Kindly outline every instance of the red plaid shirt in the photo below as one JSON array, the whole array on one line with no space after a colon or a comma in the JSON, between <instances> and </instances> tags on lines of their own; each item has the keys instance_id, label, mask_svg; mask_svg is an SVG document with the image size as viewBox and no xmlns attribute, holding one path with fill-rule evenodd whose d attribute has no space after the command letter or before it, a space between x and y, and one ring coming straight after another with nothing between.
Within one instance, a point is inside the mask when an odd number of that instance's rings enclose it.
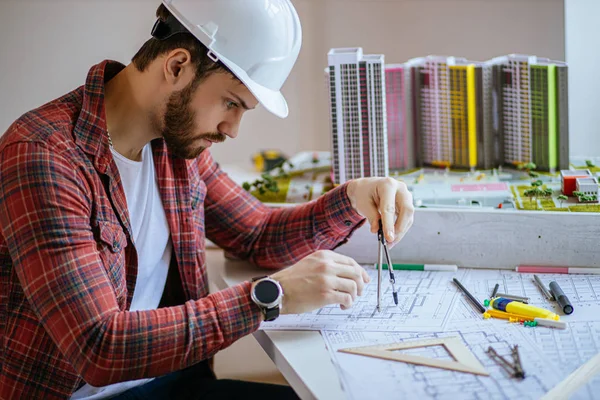
<instances>
[{"instance_id":1,"label":"red plaid shirt","mask_svg":"<svg viewBox=\"0 0 600 400\"><path fill-rule=\"evenodd\" d=\"M269 268L291 264L318 249L332 249L344 242L364 220L353 210L342 186L303 206L273 211L249 195L220 170L207 150L196 160L184 160L171 155L162 139L152 142L158 183L172 238L174 254L161 307L157 310L129 312L137 275L137 255L133 243L126 202L118 171L108 145L103 94L105 83L123 68L121 64L105 61L91 68L85 85L68 94L24 115L14 123L0 140L0 399L67 398L86 382L95 386L164 375L210 358L218 351L259 328L261 314L250 298L250 282L209 295L205 259L205 236L236 256Z\"/></svg>"}]
</instances>

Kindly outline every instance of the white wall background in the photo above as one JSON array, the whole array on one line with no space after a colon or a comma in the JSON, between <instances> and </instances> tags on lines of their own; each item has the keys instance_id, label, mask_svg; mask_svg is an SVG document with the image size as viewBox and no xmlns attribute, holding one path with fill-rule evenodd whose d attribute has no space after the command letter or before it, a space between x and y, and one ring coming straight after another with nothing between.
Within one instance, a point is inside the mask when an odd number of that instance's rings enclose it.
<instances>
[{"instance_id":1,"label":"white wall background","mask_svg":"<svg viewBox=\"0 0 600 400\"><path fill-rule=\"evenodd\" d=\"M328 102L323 71L327 63L327 51L332 47L347 47L362 46L366 53L385 53L387 63L403 62L409 58L431 54L463 56L475 60L482 60L509 53L523 53L564 60L564 0L293 0L303 24L304 44L297 65L283 90L291 109L289 119L281 120L260 109L247 114L237 139L215 147L211 150L219 162L249 165L251 154L262 148L279 148L289 155L301 150L329 150ZM84 83L88 68L106 57L127 63L148 37L159 0L0 0L0 132L4 132L11 122L23 113L63 94ZM600 0L566 0L571 3L594 3L596 12L588 12L587 17L590 22L600 14ZM585 15L586 11L577 6L578 14ZM600 118L600 113L590 113L590 117ZM571 89L578 90L576 81Z\"/></svg>"},{"instance_id":2,"label":"white wall background","mask_svg":"<svg viewBox=\"0 0 600 400\"><path fill-rule=\"evenodd\" d=\"M600 157L600 82L597 77L597 73L600 62L600 53L598 49L600 45L600 0L565 0L566 59L569 64L569 109L571 144L570 152L572 156Z\"/></svg>"}]
</instances>

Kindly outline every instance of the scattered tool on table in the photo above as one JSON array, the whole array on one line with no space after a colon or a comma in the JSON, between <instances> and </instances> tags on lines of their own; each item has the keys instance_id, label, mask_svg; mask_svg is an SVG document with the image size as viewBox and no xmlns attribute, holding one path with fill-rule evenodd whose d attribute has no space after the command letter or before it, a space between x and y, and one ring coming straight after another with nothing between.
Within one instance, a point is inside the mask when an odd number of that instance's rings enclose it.
<instances>
[{"instance_id":1,"label":"scattered tool on table","mask_svg":"<svg viewBox=\"0 0 600 400\"><path fill-rule=\"evenodd\" d=\"M573 313L574 309L569 300L560 287L557 282L553 281L549 283L550 289L553 296L556 300L558 304L565 314L569 315Z\"/></svg>"},{"instance_id":2,"label":"scattered tool on table","mask_svg":"<svg viewBox=\"0 0 600 400\"><path fill-rule=\"evenodd\" d=\"M384 345L379 345L340 349L341 352L401 362L469 373L484 376L488 376L489 374L480 362L462 342L460 338L456 337L446 337L442 338L438 338L395 343ZM443 346L446 350L455 360L447 360L430 358L408 354L403 354L397 350L401 350L434 346Z\"/></svg>"},{"instance_id":3,"label":"scattered tool on table","mask_svg":"<svg viewBox=\"0 0 600 400\"><path fill-rule=\"evenodd\" d=\"M520 303L528 304L530 299L527 297L520 296L507 294L501 293L497 293L495 297L500 297L515 301L522 302Z\"/></svg>"},{"instance_id":4,"label":"scattered tool on table","mask_svg":"<svg viewBox=\"0 0 600 400\"><path fill-rule=\"evenodd\" d=\"M483 316L484 319L495 318L508 320L510 322L522 322L525 326L529 326L534 327L539 325L540 326L550 327L560 329L566 329L567 325L565 322L551 319L527 316L506 312L494 309L487 309Z\"/></svg>"},{"instance_id":5,"label":"scattered tool on table","mask_svg":"<svg viewBox=\"0 0 600 400\"><path fill-rule=\"evenodd\" d=\"M522 322L526 326L534 327L540 325L538 326L550 327L560 329L566 329L567 325L565 322L552 319L528 316L507 312L492 308L486 310L483 314L483 319L495 318L508 320L509 322L516 323ZM483 303L487 306L491 303L488 299Z\"/></svg>"},{"instance_id":6,"label":"scattered tool on table","mask_svg":"<svg viewBox=\"0 0 600 400\"><path fill-rule=\"evenodd\" d=\"M600 274L600 268L587 267L581 268L566 267L536 266L520 265L515 268L515 272L526 273L538 273L561 274Z\"/></svg>"},{"instance_id":7,"label":"scattered tool on table","mask_svg":"<svg viewBox=\"0 0 600 400\"><path fill-rule=\"evenodd\" d=\"M560 329L564 329L568 328L566 322L543 318L534 318L534 322L536 322L540 326L550 327Z\"/></svg>"},{"instance_id":8,"label":"scattered tool on table","mask_svg":"<svg viewBox=\"0 0 600 400\"><path fill-rule=\"evenodd\" d=\"M458 269L458 265L428 264L393 264L393 270L405 270L428 271L443 271L456 272ZM389 268L388 264L384 264L382 269L386 270Z\"/></svg>"},{"instance_id":9,"label":"scattered tool on table","mask_svg":"<svg viewBox=\"0 0 600 400\"><path fill-rule=\"evenodd\" d=\"M497 283L494 287L494 288L491 294L490 298L492 298L496 297L496 295L499 289L499 284Z\"/></svg>"},{"instance_id":10,"label":"scattered tool on table","mask_svg":"<svg viewBox=\"0 0 600 400\"><path fill-rule=\"evenodd\" d=\"M499 297L490 301L491 306L495 309L531 318L544 318L554 320L559 320L560 317L551 311L542 308Z\"/></svg>"},{"instance_id":11,"label":"scattered tool on table","mask_svg":"<svg viewBox=\"0 0 600 400\"><path fill-rule=\"evenodd\" d=\"M458 286L461 291L466 295L468 299L472 304L474 306L475 306L480 313L485 313L486 309L467 289L455 278L453 278L454 283Z\"/></svg>"},{"instance_id":12,"label":"scattered tool on table","mask_svg":"<svg viewBox=\"0 0 600 400\"><path fill-rule=\"evenodd\" d=\"M511 377L523 379L525 378L525 373L522 366L518 350L518 345L514 345L516 346L511 347L511 354L514 361L510 362L504 357L498 354L495 349L490 346L486 352L493 359L502 367L508 372Z\"/></svg>"},{"instance_id":13,"label":"scattered tool on table","mask_svg":"<svg viewBox=\"0 0 600 400\"><path fill-rule=\"evenodd\" d=\"M383 249L386 259L388 265L394 265L391 260L385 237L383 233L383 226L381 219L378 232L379 252L380 256ZM388 269L390 277L389 280L392 287L393 300L395 305L398 305L398 296L397 292L395 288L395 279L393 271L393 268ZM381 272L382 266L381 261L381 257L379 257L378 274L378 294L382 293L381 292ZM379 312L381 309L381 305L379 295L378 298L378 303L377 308Z\"/></svg>"},{"instance_id":14,"label":"scattered tool on table","mask_svg":"<svg viewBox=\"0 0 600 400\"><path fill-rule=\"evenodd\" d=\"M552 294L546 287L539 277L538 275L534 275L534 282L548 300L554 300L554 298Z\"/></svg>"},{"instance_id":15,"label":"scattered tool on table","mask_svg":"<svg viewBox=\"0 0 600 400\"><path fill-rule=\"evenodd\" d=\"M519 322L532 321L533 319L532 317L524 316L512 313L502 311L494 309L487 309L483 315L483 319L488 319L492 317L494 318L503 319L509 320L509 322Z\"/></svg>"}]
</instances>

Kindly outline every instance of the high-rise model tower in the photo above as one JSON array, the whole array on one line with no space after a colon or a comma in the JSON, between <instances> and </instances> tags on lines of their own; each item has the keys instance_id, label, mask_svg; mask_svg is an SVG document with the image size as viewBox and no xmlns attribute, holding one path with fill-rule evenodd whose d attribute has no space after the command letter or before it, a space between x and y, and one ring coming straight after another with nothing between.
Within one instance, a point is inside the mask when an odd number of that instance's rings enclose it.
<instances>
[{"instance_id":1,"label":"high-rise model tower","mask_svg":"<svg viewBox=\"0 0 600 400\"><path fill-rule=\"evenodd\" d=\"M389 166L390 170L394 171L405 170L413 168L417 165L417 158L418 150L415 140L415 134L413 122L413 98L412 89L415 70L409 63L403 64L385 65L386 83L387 121Z\"/></svg>"},{"instance_id":2,"label":"high-rise model tower","mask_svg":"<svg viewBox=\"0 0 600 400\"><path fill-rule=\"evenodd\" d=\"M498 128L503 137L504 162L513 165L525 164L531 162L535 163L538 169L554 172L558 169L568 169L569 165L568 122L567 67L565 63L526 55L510 55L493 59L489 63L493 69L493 96L495 100L496 113L499 117Z\"/></svg>"},{"instance_id":3,"label":"high-rise model tower","mask_svg":"<svg viewBox=\"0 0 600 400\"><path fill-rule=\"evenodd\" d=\"M328 76L330 96L330 107L333 159L333 178L335 183L339 184L355 178L379 176L383 177L389 174L388 157L384 55L363 55L362 48L341 48L331 50L328 55L329 61Z\"/></svg>"},{"instance_id":4,"label":"high-rise model tower","mask_svg":"<svg viewBox=\"0 0 600 400\"><path fill-rule=\"evenodd\" d=\"M478 168L489 168L497 165L497 146L492 135L490 122L491 112L489 105L491 101L490 92L483 83L491 70L482 63L470 62L463 58L432 56L411 60L419 75L415 89L415 96L419 111L416 131L421 149L422 163L426 165L472 169Z\"/></svg>"},{"instance_id":5,"label":"high-rise model tower","mask_svg":"<svg viewBox=\"0 0 600 400\"><path fill-rule=\"evenodd\" d=\"M450 167L453 163L450 98L450 87L449 70L446 57L428 56L411 62L418 64L419 85L416 89L419 97L419 129L418 134L421 145L422 162L427 165Z\"/></svg>"}]
</instances>

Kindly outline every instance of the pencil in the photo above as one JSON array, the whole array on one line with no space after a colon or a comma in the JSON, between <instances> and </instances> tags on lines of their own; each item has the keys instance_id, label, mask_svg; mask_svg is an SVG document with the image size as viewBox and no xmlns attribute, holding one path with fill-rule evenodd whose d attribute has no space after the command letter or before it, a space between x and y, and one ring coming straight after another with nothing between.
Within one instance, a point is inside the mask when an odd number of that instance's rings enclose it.
<instances>
[{"instance_id":1,"label":"pencil","mask_svg":"<svg viewBox=\"0 0 600 400\"><path fill-rule=\"evenodd\" d=\"M470 293L467 290L456 278L453 278L454 283L458 286L460 290L464 293L472 304L476 307L479 312L484 313L486 310L486 308Z\"/></svg>"},{"instance_id":2,"label":"pencil","mask_svg":"<svg viewBox=\"0 0 600 400\"><path fill-rule=\"evenodd\" d=\"M498 293L499 285L498 283L497 283L494 288L491 294L490 298L492 298L496 297L497 291Z\"/></svg>"},{"instance_id":3,"label":"pencil","mask_svg":"<svg viewBox=\"0 0 600 400\"><path fill-rule=\"evenodd\" d=\"M550 291L546 288L544 284L538 276L539 275L534 275L534 282L538 287L540 290L548 300L554 300L554 297Z\"/></svg>"}]
</instances>

